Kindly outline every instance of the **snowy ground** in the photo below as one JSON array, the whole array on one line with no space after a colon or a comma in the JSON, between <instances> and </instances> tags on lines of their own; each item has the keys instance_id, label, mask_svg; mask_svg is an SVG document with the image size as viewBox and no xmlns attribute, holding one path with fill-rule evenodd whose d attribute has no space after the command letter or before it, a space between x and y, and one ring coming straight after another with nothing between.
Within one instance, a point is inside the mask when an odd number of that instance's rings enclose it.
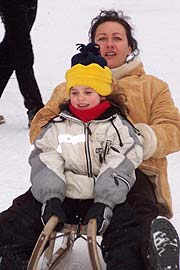
<instances>
[{"instance_id":1,"label":"snowy ground","mask_svg":"<svg viewBox=\"0 0 180 270\"><path fill-rule=\"evenodd\" d=\"M86 43L88 40L87 32L89 28L91 19L97 15L100 9L108 9L112 8L124 10L127 15L131 16L135 31L135 35L138 41L141 52L141 57L148 73L155 75L168 82L176 105L180 110L180 90L179 92L180 78L179 74L180 68L180 41L178 37L180 26L180 5L179 0L168 1L168 0L149 1L139 0L98 0L100 1L67 0L62 2L58 0L49 1L44 0L39 2L38 16L32 31L32 39L34 47L35 59L35 73L45 102L47 101L53 89L58 83L63 81L65 71L70 65L71 56L75 53L75 43ZM29 175L30 169L27 161L30 148L27 125L27 119L21 96L19 92L15 76L13 75L7 86L0 103L0 114L4 115L6 119L6 124L0 126L0 211L6 209L11 203L12 199L27 190L29 186ZM169 163L168 172L172 192L174 211L174 216L172 221L180 234L180 207L179 198L180 152L168 156ZM77 249L82 255L82 260L84 257L84 244L81 243L76 246L73 254L74 264L69 269L88 269L84 265L85 261L78 262L77 256ZM2 24L0 24L0 40L3 36L4 30Z\"/></svg>"}]
</instances>

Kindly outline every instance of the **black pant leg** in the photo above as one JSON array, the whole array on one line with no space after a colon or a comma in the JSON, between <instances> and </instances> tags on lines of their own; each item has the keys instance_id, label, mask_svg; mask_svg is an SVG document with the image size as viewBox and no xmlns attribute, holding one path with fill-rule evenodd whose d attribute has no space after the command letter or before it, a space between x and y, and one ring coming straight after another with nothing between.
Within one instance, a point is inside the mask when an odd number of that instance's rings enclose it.
<instances>
[{"instance_id":1,"label":"black pant leg","mask_svg":"<svg viewBox=\"0 0 180 270\"><path fill-rule=\"evenodd\" d=\"M34 71L32 67L27 67L25 68L20 70L18 69L15 71L18 82L18 83L20 90L21 93L24 99L24 104L28 111L35 110L35 112L36 112L44 106L37 82L34 75Z\"/></svg>"},{"instance_id":2,"label":"black pant leg","mask_svg":"<svg viewBox=\"0 0 180 270\"><path fill-rule=\"evenodd\" d=\"M113 212L113 217L109 226L103 236L103 239L101 244L103 257L107 265L107 270L116 270L114 269L123 270L143 270L143 263L140 255L140 251L139 246L140 248L141 230L141 224L139 224L136 218L136 214L130 206L127 201L124 203L116 206Z\"/></svg>"},{"instance_id":3,"label":"black pant leg","mask_svg":"<svg viewBox=\"0 0 180 270\"><path fill-rule=\"evenodd\" d=\"M35 21L37 13L38 0L30 0L32 1L28 1L27 4L29 4L28 16L29 32L30 32L33 25Z\"/></svg>"},{"instance_id":4,"label":"black pant leg","mask_svg":"<svg viewBox=\"0 0 180 270\"><path fill-rule=\"evenodd\" d=\"M32 66L34 62L34 57L33 53L31 40L30 35L30 30L32 26L29 25L29 19L28 15L29 13L29 9L30 8L25 5L23 5L17 1L11 1L11 3L7 2L7 4L4 4L3 13L3 19L5 30L5 34L7 38L10 50L11 59L14 64L15 69L21 69L26 67L27 66Z\"/></svg>"},{"instance_id":5,"label":"black pant leg","mask_svg":"<svg viewBox=\"0 0 180 270\"><path fill-rule=\"evenodd\" d=\"M43 228L41 220L41 203L37 202L32 195L30 190L24 194L20 196L14 200L12 206L8 209L0 214L0 257L2 257L2 266L0 263L0 268L9 270L14 269L14 265L22 263L24 261L28 261L31 255L32 251ZM23 269L23 265L19 265L19 269Z\"/></svg>"},{"instance_id":6,"label":"black pant leg","mask_svg":"<svg viewBox=\"0 0 180 270\"><path fill-rule=\"evenodd\" d=\"M141 255L143 259L144 263L144 269L149 269L149 264L147 256L148 254L150 238L150 229L152 220L156 218L158 215L158 205L155 194L153 186L149 179L147 175L146 175L138 169L136 171L136 181L134 185L128 195L127 199L129 203L134 210L139 223L142 225L142 233L140 245Z\"/></svg>"},{"instance_id":7,"label":"black pant leg","mask_svg":"<svg viewBox=\"0 0 180 270\"><path fill-rule=\"evenodd\" d=\"M14 70L13 63L12 65L11 59L9 53L9 47L7 41L7 40L4 36L4 38L0 44L0 97L1 97L6 86Z\"/></svg>"}]
</instances>

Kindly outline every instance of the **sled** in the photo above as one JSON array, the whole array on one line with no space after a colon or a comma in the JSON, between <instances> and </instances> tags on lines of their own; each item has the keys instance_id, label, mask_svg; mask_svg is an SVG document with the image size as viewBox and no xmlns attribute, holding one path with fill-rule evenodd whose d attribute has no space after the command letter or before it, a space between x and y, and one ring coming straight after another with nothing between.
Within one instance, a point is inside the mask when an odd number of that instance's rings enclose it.
<instances>
[{"instance_id":1,"label":"sled","mask_svg":"<svg viewBox=\"0 0 180 270\"><path fill-rule=\"evenodd\" d=\"M97 227L95 218L90 220L87 226L80 225L65 224L65 225L60 235L63 239L61 244L59 248L54 252L55 240L59 237L54 230L59 221L59 220L56 216L52 216L49 220L45 226L38 239L31 256L28 265L27 270L53 270L68 253L72 248L75 241L80 238L84 239L87 243L88 251L92 267L93 270L102 270L102 268L99 257L97 248L99 245L96 240ZM63 269L62 267L57 269Z\"/></svg>"}]
</instances>

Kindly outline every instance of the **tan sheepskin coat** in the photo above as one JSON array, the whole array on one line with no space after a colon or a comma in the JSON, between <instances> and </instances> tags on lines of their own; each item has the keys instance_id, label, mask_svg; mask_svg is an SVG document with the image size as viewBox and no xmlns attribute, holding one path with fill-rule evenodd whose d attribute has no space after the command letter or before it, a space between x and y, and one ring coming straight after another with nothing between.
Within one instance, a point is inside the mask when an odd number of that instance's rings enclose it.
<instances>
[{"instance_id":1,"label":"tan sheepskin coat","mask_svg":"<svg viewBox=\"0 0 180 270\"><path fill-rule=\"evenodd\" d=\"M167 163L166 156L169 154L180 150L180 115L173 101L167 84L163 81L153 76L146 74L140 59L136 58L135 60L116 69L112 70L114 80L113 81L113 91L117 98L119 93L124 93L127 97L127 104L129 111L129 119L135 123L144 123L149 125L155 132L158 142L157 149L154 154L150 159L143 161L139 168L148 175L154 186L157 199L160 206L160 214L170 218L172 217L172 203L170 190L167 175ZM30 132L30 138L31 144L41 131L42 126L59 113L59 105L66 97L66 84L62 83L55 88L50 99L44 108L43 108L37 113L32 122Z\"/></svg>"}]
</instances>

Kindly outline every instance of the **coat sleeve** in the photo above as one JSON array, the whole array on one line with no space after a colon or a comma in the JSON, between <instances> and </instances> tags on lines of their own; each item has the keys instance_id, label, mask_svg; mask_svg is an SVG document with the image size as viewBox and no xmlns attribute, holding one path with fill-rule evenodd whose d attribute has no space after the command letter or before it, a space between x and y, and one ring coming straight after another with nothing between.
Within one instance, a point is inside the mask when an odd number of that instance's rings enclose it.
<instances>
[{"instance_id":1,"label":"coat sleeve","mask_svg":"<svg viewBox=\"0 0 180 270\"><path fill-rule=\"evenodd\" d=\"M65 86L66 88L66 84L64 83L62 83L55 88L52 94L50 99L44 107L38 111L33 120L30 127L30 142L33 143L33 142L41 132L42 130L42 126L43 126L48 123L49 119L50 120L59 114L59 105L63 102L66 97L67 99L66 91Z\"/></svg>"},{"instance_id":2,"label":"coat sleeve","mask_svg":"<svg viewBox=\"0 0 180 270\"><path fill-rule=\"evenodd\" d=\"M107 205L113 209L115 205L123 203L126 199L128 193L135 182L135 169L139 166L142 161L143 157L143 149L139 137L136 133L134 128L124 119L116 119L117 121L115 122L117 129L114 135L114 139L113 143L109 147L109 149L106 149L107 154L105 157L95 183L95 202L103 203ZM118 130L119 135L120 136L116 135Z\"/></svg>"},{"instance_id":3,"label":"coat sleeve","mask_svg":"<svg viewBox=\"0 0 180 270\"><path fill-rule=\"evenodd\" d=\"M30 180L32 184L32 193L35 198L42 203L44 203L48 200L52 198L58 198L63 202L65 195L65 188L64 165L64 161L61 154L58 151L57 132L54 124L50 124L51 127L48 126L38 138L34 142L32 146L33 149L31 153L29 158L29 162L31 167L31 171Z\"/></svg>"},{"instance_id":4,"label":"coat sleeve","mask_svg":"<svg viewBox=\"0 0 180 270\"><path fill-rule=\"evenodd\" d=\"M157 147L155 152L152 157L156 159L163 158L169 154L180 150L180 114L174 103L170 92L166 83L162 83L163 89L160 86L160 91L154 91L155 95L153 98L152 109L151 107L150 126L155 132L157 139Z\"/></svg>"},{"instance_id":5,"label":"coat sleeve","mask_svg":"<svg viewBox=\"0 0 180 270\"><path fill-rule=\"evenodd\" d=\"M141 74L139 77L133 76L128 76L115 82L114 90L114 94L118 97L118 93L122 92L126 94L128 102L129 114L134 123L143 123L148 125L152 128L155 133L157 140L157 144L156 151L153 153L152 158L157 159L165 158L169 154L176 152L180 150L180 114L174 103L167 83L154 76L145 74Z\"/></svg>"}]
</instances>

